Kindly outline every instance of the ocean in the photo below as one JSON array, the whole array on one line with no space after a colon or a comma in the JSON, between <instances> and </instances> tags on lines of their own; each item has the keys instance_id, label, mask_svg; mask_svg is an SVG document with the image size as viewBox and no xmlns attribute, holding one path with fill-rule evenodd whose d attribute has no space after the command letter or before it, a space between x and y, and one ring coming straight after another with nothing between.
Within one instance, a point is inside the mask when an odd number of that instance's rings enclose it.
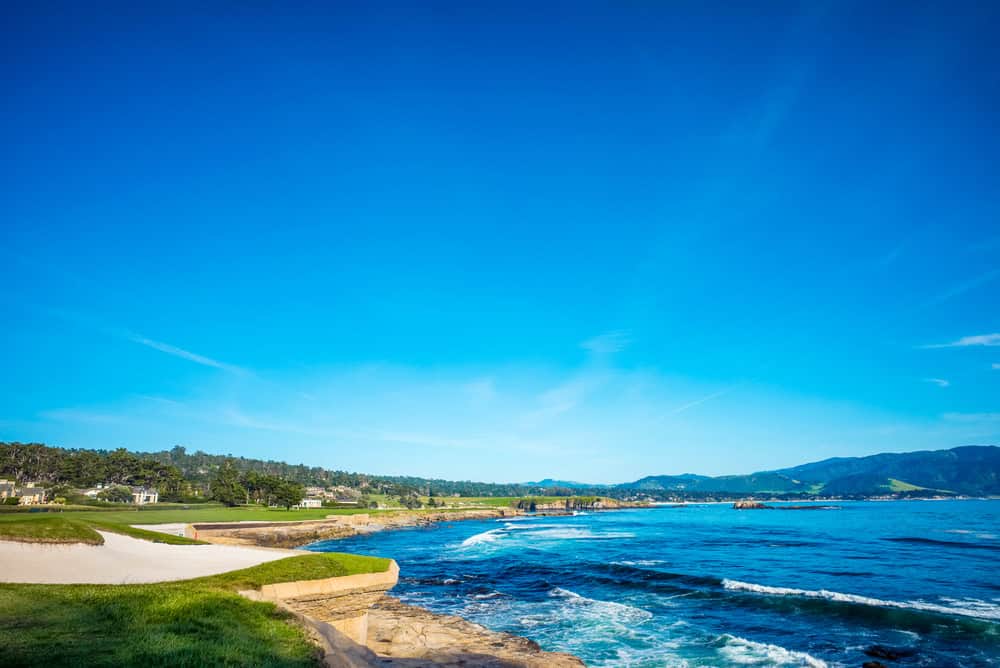
<instances>
[{"instance_id":1,"label":"ocean","mask_svg":"<svg viewBox=\"0 0 1000 668\"><path fill-rule=\"evenodd\" d=\"M439 524L431 527L403 529L313 544L305 549L379 555L394 558L401 567L401 580L392 593L405 601L441 613L457 614L487 627L532 638L547 650L572 652L591 666L852 666L877 659L887 666L979 667L1000 665L1000 500L839 502L818 510L733 510L729 504L707 504ZM895 659L870 657L874 645L893 651Z\"/></svg>"}]
</instances>

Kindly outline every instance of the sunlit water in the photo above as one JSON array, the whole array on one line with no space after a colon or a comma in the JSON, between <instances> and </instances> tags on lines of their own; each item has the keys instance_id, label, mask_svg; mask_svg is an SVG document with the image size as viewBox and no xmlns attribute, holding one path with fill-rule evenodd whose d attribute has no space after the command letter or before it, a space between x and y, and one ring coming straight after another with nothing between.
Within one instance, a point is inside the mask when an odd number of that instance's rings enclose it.
<instances>
[{"instance_id":1,"label":"sunlit water","mask_svg":"<svg viewBox=\"0 0 1000 668\"><path fill-rule=\"evenodd\" d=\"M545 649L572 652L592 666L862 666L865 649L877 644L913 654L889 666L1000 666L1000 501L911 501L907 502L845 502L830 510L733 510L726 504L589 513L576 516L456 522L317 543L306 549L376 554L395 558L401 567L401 581L394 591L402 600L439 612L457 614L493 629L530 637Z\"/></svg>"}]
</instances>

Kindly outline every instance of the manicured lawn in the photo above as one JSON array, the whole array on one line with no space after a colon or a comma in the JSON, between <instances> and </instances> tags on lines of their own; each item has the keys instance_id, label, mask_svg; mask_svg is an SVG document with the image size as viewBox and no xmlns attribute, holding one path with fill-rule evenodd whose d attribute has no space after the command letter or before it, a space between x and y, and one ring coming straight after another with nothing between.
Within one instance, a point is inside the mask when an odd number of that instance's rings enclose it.
<instances>
[{"instance_id":1,"label":"manicured lawn","mask_svg":"<svg viewBox=\"0 0 1000 668\"><path fill-rule=\"evenodd\" d=\"M87 522L67 519L60 516L28 516L20 514L5 516L0 521L0 540L16 540L24 542L45 543L84 543L98 545L103 544L103 539Z\"/></svg>"},{"instance_id":2,"label":"manicured lawn","mask_svg":"<svg viewBox=\"0 0 1000 668\"><path fill-rule=\"evenodd\" d=\"M66 512L64 513L18 513L0 514L0 540L14 540L26 542L103 544L103 539L96 530L108 531L158 543L175 544L204 544L203 542L153 531L139 529L123 524L105 521L103 515L96 519L82 513Z\"/></svg>"},{"instance_id":3,"label":"manicured lawn","mask_svg":"<svg viewBox=\"0 0 1000 668\"><path fill-rule=\"evenodd\" d=\"M0 615L0 643L3 666L75 665L86 666L263 666L287 668L320 665L317 651L290 617L270 604L247 601L233 592L278 582L385 571L389 560L330 553L289 558L234 572L187 581L142 585L28 585L0 584L0 609L17 613Z\"/></svg>"},{"instance_id":4,"label":"manicured lawn","mask_svg":"<svg viewBox=\"0 0 1000 668\"><path fill-rule=\"evenodd\" d=\"M205 542L184 537L133 527L129 525L93 519L80 520L96 529L116 533L151 542L175 545L189 545L206 544Z\"/></svg>"},{"instance_id":5,"label":"manicured lawn","mask_svg":"<svg viewBox=\"0 0 1000 668\"><path fill-rule=\"evenodd\" d=\"M81 517L125 524L151 524L170 523L260 521L297 521L323 519L329 515L346 515L373 512L365 509L334 509L330 508L289 510L254 507L231 507L214 506L206 507L191 506L187 509L181 508L159 509L132 509L73 513Z\"/></svg>"}]
</instances>

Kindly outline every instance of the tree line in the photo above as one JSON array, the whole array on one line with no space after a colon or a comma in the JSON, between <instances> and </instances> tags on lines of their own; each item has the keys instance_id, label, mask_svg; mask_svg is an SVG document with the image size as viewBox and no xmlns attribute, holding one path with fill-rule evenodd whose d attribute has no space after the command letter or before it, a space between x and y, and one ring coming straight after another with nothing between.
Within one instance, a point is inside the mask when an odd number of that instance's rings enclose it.
<instances>
[{"instance_id":1,"label":"tree line","mask_svg":"<svg viewBox=\"0 0 1000 668\"><path fill-rule=\"evenodd\" d=\"M98 496L101 500L123 502L132 500L128 487L137 486L155 488L161 501L198 501L210 499L230 505L241 503L259 503L289 507L304 498L304 485L283 476L246 469L241 471L233 459L224 457L201 461L195 456L198 466L195 475L189 475L177 465L146 453L132 453L123 448L112 450L67 449L36 443L0 442L0 477L13 479L17 483L33 482L56 489L91 488L101 483L108 487ZM183 447L178 454L184 455Z\"/></svg>"}]
</instances>

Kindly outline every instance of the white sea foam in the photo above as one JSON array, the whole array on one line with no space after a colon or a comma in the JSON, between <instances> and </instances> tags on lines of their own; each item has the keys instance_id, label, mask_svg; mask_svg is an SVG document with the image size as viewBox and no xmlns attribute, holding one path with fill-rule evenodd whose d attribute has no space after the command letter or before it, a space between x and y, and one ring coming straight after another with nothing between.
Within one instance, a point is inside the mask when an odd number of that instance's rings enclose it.
<instances>
[{"instance_id":1,"label":"white sea foam","mask_svg":"<svg viewBox=\"0 0 1000 668\"><path fill-rule=\"evenodd\" d=\"M651 619L653 615L648 611L621 603L588 598L566 589L556 587L548 593L550 597L564 599L568 605L576 606L593 611L594 615L603 619L626 624L637 624Z\"/></svg>"},{"instance_id":2,"label":"white sea foam","mask_svg":"<svg viewBox=\"0 0 1000 668\"><path fill-rule=\"evenodd\" d=\"M790 650L777 645L756 642L741 637L724 634L718 638L718 652L729 664L759 666L799 666L811 668L827 668L828 664L823 660L816 658L805 652Z\"/></svg>"},{"instance_id":3,"label":"white sea foam","mask_svg":"<svg viewBox=\"0 0 1000 668\"><path fill-rule=\"evenodd\" d=\"M487 600L499 597L503 595L502 593L495 591L489 593L483 594L477 594L473 596L474 599L479 600Z\"/></svg>"},{"instance_id":4,"label":"white sea foam","mask_svg":"<svg viewBox=\"0 0 1000 668\"><path fill-rule=\"evenodd\" d=\"M477 545L492 543L498 541L506 535L503 529L493 529L470 537L464 540L461 544L462 547L469 547Z\"/></svg>"},{"instance_id":5,"label":"white sea foam","mask_svg":"<svg viewBox=\"0 0 1000 668\"><path fill-rule=\"evenodd\" d=\"M653 566L668 563L663 560L649 559L644 560L623 560L610 562L615 565L630 566Z\"/></svg>"},{"instance_id":6,"label":"white sea foam","mask_svg":"<svg viewBox=\"0 0 1000 668\"><path fill-rule=\"evenodd\" d=\"M794 596L823 599L871 606L910 609L953 615L958 615L990 620L1000 620L1000 606L975 599L946 599L951 605L943 605L921 601L908 601L904 602L881 599L827 590L810 590L781 587L775 587L725 579L722 583L727 590L745 591L776 596Z\"/></svg>"},{"instance_id":7,"label":"white sea foam","mask_svg":"<svg viewBox=\"0 0 1000 668\"><path fill-rule=\"evenodd\" d=\"M524 535L538 538L549 539L574 540L630 538L634 537L634 533L618 532L595 533L587 529L574 528L569 527L556 528L525 532Z\"/></svg>"}]
</instances>

